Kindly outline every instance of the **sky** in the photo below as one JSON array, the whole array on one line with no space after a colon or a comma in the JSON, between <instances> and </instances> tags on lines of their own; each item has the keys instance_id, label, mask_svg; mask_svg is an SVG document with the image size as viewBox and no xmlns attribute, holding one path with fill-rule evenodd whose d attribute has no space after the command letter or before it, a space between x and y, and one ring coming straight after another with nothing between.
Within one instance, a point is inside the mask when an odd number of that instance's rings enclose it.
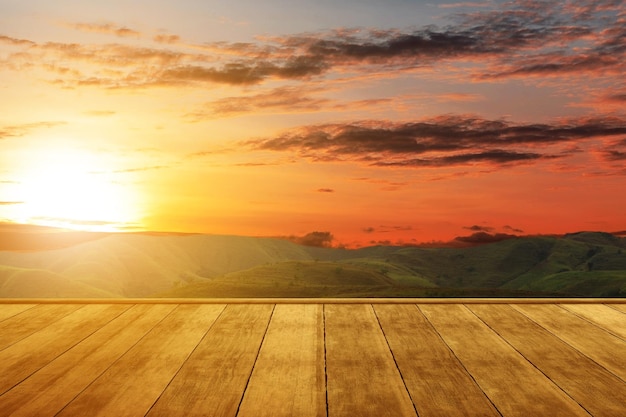
<instances>
[{"instance_id":1,"label":"sky","mask_svg":"<svg viewBox=\"0 0 626 417\"><path fill-rule=\"evenodd\" d=\"M594 230L613 232L626 230L626 2L617 0L547 2L528 0L467 2L402 0L380 1L280 0L231 2L175 0L85 2L76 0L2 0L0 10L0 222L97 231L166 231L257 236L286 236L317 239L319 244L350 247L446 241L475 233L530 235Z\"/></svg>"}]
</instances>

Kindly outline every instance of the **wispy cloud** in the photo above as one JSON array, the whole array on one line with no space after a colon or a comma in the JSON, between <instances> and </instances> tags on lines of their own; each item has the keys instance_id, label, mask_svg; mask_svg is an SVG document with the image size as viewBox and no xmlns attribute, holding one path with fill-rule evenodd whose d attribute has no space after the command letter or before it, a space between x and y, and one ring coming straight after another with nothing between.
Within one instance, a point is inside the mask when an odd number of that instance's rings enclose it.
<instances>
[{"instance_id":1,"label":"wispy cloud","mask_svg":"<svg viewBox=\"0 0 626 417\"><path fill-rule=\"evenodd\" d=\"M17 205L23 204L23 202L19 201L0 201L0 206Z\"/></svg>"},{"instance_id":2,"label":"wispy cloud","mask_svg":"<svg viewBox=\"0 0 626 417\"><path fill-rule=\"evenodd\" d=\"M319 110L331 103L329 99L311 97L309 94L315 91L306 88L286 87L281 87L268 91L250 95L235 96L222 98L208 103L201 109L188 115L194 120L203 120L209 118L231 116L247 113L284 112L302 112Z\"/></svg>"},{"instance_id":3,"label":"wispy cloud","mask_svg":"<svg viewBox=\"0 0 626 417\"><path fill-rule=\"evenodd\" d=\"M52 42L42 43L0 35L0 42L20 50L8 58L15 68L25 64L50 66L62 59L68 71L56 80L66 86L101 86L113 88L143 88L153 86L175 86L213 83L240 86L256 85L272 80L303 81L352 68L362 73L385 73L435 65L441 62L474 62L473 76L477 81L529 76L618 75L626 71L626 29L622 2L609 0L584 1L562 5L550 2L516 0L499 6L486 3L457 3L441 6L456 7L489 8L468 13L456 13L453 25L441 27L432 26L408 30L396 29L339 29L332 31L260 38L254 42L218 42L195 45L182 45L177 34L159 34L152 37L158 48L117 44L102 45ZM110 23L77 23L68 25L77 30L108 34L129 39L146 36L137 30ZM88 71L77 64L86 62L97 66Z\"/></svg>"},{"instance_id":4,"label":"wispy cloud","mask_svg":"<svg viewBox=\"0 0 626 417\"><path fill-rule=\"evenodd\" d=\"M131 29L127 27L123 26L119 26L115 24L111 23L65 23L64 26L77 30L84 32L101 33L114 35L120 37L141 37L142 35L139 31Z\"/></svg>"},{"instance_id":5,"label":"wispy cloud","mask_svg":"<svg viewBox=\"0 0 626 417\"><path fill-rule=\"evenodd\" d=\"M316 161L352 161L376 166L435 167L469 164L486 164L505 165L515 163L525 163L545 159L563 158L570 154L568 150L574 142L588 139L617 137L626 134L626 119L615 117L600 117L557 122L550 124L517 124L501 120L489 120L478 117L446 115L415 122L397 123L386 121L367 121L351 123L308 126L293 130L276 137L246 141L242 145L252 150L291 152L301 157ZM555 145L560 151L554 150Z\"/></svg>"},{"instance_id":6,"label":"wispy cloud","mask_svg":"<svg viewBox=\"0 0 626 417\"><path fill-rule=\"evenodd\" d=\"M46 121L42 122L37 122L22 124L14 125L10 125L0 126L0 140L8 138L25 136L35 130L55 127L66 124L65 122L55 121Z\"/></svg>"},{"instance_id":7,"label":"wispy cloud","mask_svg":"<svg viewBox=\"0 0 626 417\"><path fill-rule=\"evenodd\" d=\"M478 232L490 232L494 230L494 228L489 226L471 225L473 226L464 226L463 228L467 230Z\"/></svg>"}]
</instances>

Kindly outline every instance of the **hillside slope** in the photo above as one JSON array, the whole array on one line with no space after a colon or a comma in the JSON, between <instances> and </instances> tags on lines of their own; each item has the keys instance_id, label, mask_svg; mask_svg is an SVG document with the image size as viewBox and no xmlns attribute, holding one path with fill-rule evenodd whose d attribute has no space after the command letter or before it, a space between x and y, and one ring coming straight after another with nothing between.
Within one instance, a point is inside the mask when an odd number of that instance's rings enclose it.
<instances>
[{"instance_id":1,"label":"hillside slope","mask_svg":"<svg viewBox=\"0 0 626 417\"><path fill-rule=\"evenodd\" d=\"M516 238L479 246L461 248L373 247L351 250L306 247L281 239L230 236L114 234L60 249L28 252L0 252L0 297L343 297L526 296L626 297L626 239L604 233L582 232L558 237L532 237Z\"/></svg>"}]
</instances>

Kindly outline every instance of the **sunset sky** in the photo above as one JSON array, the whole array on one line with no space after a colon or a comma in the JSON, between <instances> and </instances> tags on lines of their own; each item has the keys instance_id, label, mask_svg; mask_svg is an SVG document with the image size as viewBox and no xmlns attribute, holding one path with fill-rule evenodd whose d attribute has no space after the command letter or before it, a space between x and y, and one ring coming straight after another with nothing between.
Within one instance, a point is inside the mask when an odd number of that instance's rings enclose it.
<instances>
[{"instance_id":1,"label":"sunset sky","mask_svg":"<svg viewBox=\"0 0 626 417\"><path fill-rule=\"evenodd\" d=\"M444 241L478 232L521 234L565 233L583 230L620 231L626 228L626 2L619 0L547 2L529 0L460 2L431 0L257 1L144 0L140 1L4 0L0 4L0 224L20 223L99 231L171 231L258 236L302 236L314 231L331 232L334 245L358 246Z\"/></svg>"}]
</instances>

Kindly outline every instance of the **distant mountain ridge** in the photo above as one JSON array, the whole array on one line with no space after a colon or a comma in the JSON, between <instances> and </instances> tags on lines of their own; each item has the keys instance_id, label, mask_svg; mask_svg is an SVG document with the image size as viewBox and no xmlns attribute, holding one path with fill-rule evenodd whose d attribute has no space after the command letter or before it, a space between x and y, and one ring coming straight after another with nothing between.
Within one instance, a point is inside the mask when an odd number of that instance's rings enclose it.
<instances>
[{"instance_id":1,"label":"distant mountain ridge","mask_svg":"<svg viewBox=\"0 0 626 417\"><path fill-rule=\"evenodd\" d=\"M151 234L110 234L96 239L90 238L73 246L29 252L0 251L0 297L304 297L453 297L457 296L514 297L518 296L626 297L626 238L602 232L577 232L558 237L545 236L515 237L488 244L458 248L375 246L352 250L302 246L284 239L231 236Z\"/></svg>"}]
</instances>

